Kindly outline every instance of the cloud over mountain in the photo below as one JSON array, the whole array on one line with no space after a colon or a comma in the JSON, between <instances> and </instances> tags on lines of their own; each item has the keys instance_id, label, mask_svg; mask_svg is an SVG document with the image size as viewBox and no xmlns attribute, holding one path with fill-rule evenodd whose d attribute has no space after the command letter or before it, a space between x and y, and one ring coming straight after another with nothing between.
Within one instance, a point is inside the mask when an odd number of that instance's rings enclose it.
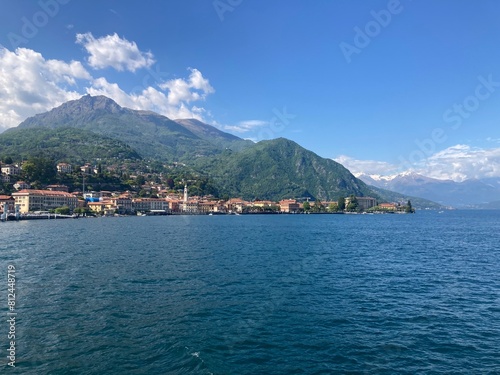
<instances>
[{"instance_id":1,"label":"cloud over mountain","mask_svg":"<svg viewBox=\"0 0 500 375\"><path fill-rule=\"evenodd\" d=\"M209 81L198 69L189 68L189 76L185 78L165 79L168 75L152 68L155 63L152 52L140 51L136 43L120 37L116 34L95 38L91 33L77 34L76 42L84 46L89 55L86 64L94 69L102 69L110 66L125 75L147 67L148 71L141 85L128 92L116 82L110 82L106 76L90 73L83 61L72 60L68 62L54 59L47 59L40 53L30 49L22 48L11 51L0 46L0 127L0 131L16 126L28 117L52 109L67 101L76 99L85 94L108 96L123 106L139 110L151 110L171 118L195 118L204 121L209 112L197 103L202 102L211 94L215 92Z\"/></svg>"},{"instance_id":2,"label":"cloud over mountain","mask_svg":"<svg viewBox=\"0 0 500 375\"><path fill-rule=\"evenodd\" d=\"M87 81L92 77L79 61L66 62L58 60L47 60L39 53L29 49L19 48L13 52L5 48L0 48L0 128L6 128L15 126L26 118L34 114L48 110L69 100L76 99L81 96L78 83L80 80Z\"/></svg>"},{"instance_id":3,"label":"cloud over mountain","mask_svg":"<svg viewBox=\"0 0 500 375\"><path fill-rule=\"evenodd\" d=\"M350 170L352 174L362 173L384 175L398 173L399 167L395 165L383 161L367 160L359 160L346 155L341 155L333 159L337 162L343 165Z\"/></svg>"},{"instance_id":4,"label":"cloud over mountain","mask_svg":"<svg viewBox=\"0 0 500 375\"><path fill-rule=\"evenodd\" d=\"M471 179L478 179L500 177L500 148L485 149L472 147L468 145L459 144L447 148L431 155L427 158L412 166L411 171L415 172L421 175L442 180L451 180L459 182ZM348 156L342 155L334 159L334 160L346 166L351 172L356 174L363 173L369 175L380 175L384 176L393 175L404 172L400 166L381 161L365 160L358 160Z\"/></svg>"},{"instance_id":5,"label":"cloud over mountain","mask_svg":"<svg viewBox=\"0 0 500 375\"><path fill-rule=\"evenodd\" d=\"M486 149L474 148L467 145L455 145L434 154L427 158L423 167L419 172L430 177L441 179L451 179L455 181L461 181L469 179L474 179L494 177L500 177L500 148Z\"/></svg>"}]
</instances>

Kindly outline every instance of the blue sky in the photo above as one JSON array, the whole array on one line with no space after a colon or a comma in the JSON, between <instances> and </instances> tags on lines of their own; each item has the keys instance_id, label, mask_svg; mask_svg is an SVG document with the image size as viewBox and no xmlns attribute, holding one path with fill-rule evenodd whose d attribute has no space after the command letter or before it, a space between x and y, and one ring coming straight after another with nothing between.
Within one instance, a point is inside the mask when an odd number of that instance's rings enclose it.
<instances>
[{"instance_id":1,"label":"blue sky","mask_svg":"<svg viewBox=\"0 0 500 375\"><path fill-rule=\"evenodd\" d=\"M412 169L433 177L461 179L500 176L500 22L500 3L494 0L476 1L455 0L325 1L220 0L196 1L101 1L92 3L76 0L43 0L39 1L1 1L0 8L0 127L13 127L28 116L44 111L83 94L106 94L125 106L158 111L172 118L196 117L241 137L256 140L286 136L323 157L335 158L353 171L384 174Z\"/></svg>"}]
</instances>

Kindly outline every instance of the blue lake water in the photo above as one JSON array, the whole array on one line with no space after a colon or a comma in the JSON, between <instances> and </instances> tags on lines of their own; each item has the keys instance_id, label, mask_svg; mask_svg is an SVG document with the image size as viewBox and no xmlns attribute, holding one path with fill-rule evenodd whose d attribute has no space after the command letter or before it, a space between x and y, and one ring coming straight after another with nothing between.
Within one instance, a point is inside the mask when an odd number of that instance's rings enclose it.
<instances>
[{"instance_id":1,"label":"blue lake water","mask_svg":"<svg viewBox=\"0 0 500 375\"><path fill-rule=\"evenodd\" d=\"M5 276L9 263L16 266L16 370L7 367L7 280L3 278L0 334L2 371L26 374L430 374L500 373L500 211L452 211L442 213L421 211L414 215L305 215L137 217L14 222L0 223L0 266Z\"/></svg>"}]
</instances>

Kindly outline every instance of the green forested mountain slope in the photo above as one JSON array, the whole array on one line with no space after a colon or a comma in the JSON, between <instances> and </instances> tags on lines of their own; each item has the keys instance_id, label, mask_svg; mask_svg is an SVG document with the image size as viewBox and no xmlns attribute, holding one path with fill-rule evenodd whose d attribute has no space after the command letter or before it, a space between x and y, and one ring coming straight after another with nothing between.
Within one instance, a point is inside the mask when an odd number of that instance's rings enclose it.
<instances>
[{"instance_id":1,"label":"green forested mountain slope","mask_svg":"<svg viewBox=\"0 0 500 375\"><path fill-rule=\"evenodd\" d=\"M0 134L0 155L9 156L16 160L25 160L34 156L44 156L58 162L63 161L71 163L84 163L100 159L106 160L113 159L121 160L132 159L140 159L139 154L128 145L115 139L96 134L85 130L70 128L59 128L55 129L43 128L24 129L16 128Z\"/></svg>"},{"instance_id":2,"label":"green forested mountain slope","mask_svg":"<svg viewBox=\"0 0 500 375\"><path fill-rule=\"evenodd\" d=\"M184 126L161 115L147 111L137 111L121 107L114 101L104 96L98 96L94 97L87 95L78 100L70 101L48 112L36 115L27 119L17 127L21 129L42 127L53 129L63 127L68 127L91 131L98 134L115 138L127 144L137 151L142 157L155 158L167 161L176 161L189 160L198 157L214 155L222 151L222 147L199 137ZM237 142L238 138L232 141Z\"/></svg>"},{"instance_id":3,"label":"green forested mountain slope","mask_svg":"<svg viewBox=\"0 0 500 375\"><path fill-rule=\"evenodd\" d=\"M305 149L294 142L283 138L260 142L240 152L227 151L221 155L213 158L199 159L196 164L198 169L209 174L218 188L220 192L233 196L241 196L245 198L276 199L287 198L312 197L323 200L332 200L352 194L361 195L373 195L372 191L361 181L355 178L346 168L332 160L322 158L312 152Z\"/></svg>"}]
</instances>

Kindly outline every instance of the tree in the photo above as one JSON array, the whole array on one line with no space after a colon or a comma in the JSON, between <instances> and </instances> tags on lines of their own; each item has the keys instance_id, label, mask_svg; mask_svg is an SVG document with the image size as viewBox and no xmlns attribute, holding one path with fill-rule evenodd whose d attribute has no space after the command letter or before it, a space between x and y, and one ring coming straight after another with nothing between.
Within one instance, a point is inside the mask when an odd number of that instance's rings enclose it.
<instances>
[{"instance_id":1,"label":"tree","mask_svg":"<svg viewBox=\"0 0 500 375\"><path fill-rule=\"evenodd\" d=\"M13 159L9 156L7 156L3 158L4 163L7 164L11 164L13 163Z\"/></svg>"},{"instance_id":2,"label":"tree","mask_svg":"<svg viewBox=\"0 0 500 375\"><path fill-rule=\"evenodd\" d=\"M70 210L68 206L63 206L55 209L55 212L56 214L67 215L70 213Z\"/></svg>"},{"instance_id":3,"label":"tree","mask_svg":"<svg viewBox=\"0 0 500 375\"><path fill-rule=\"evenodd\" d=\"M349 199L349 203L346 208L348 212L354 212L357 210L358 206L358 202L357 198L353 195L351 195Z\"/></svg>"},{"instance_id":4,"label":"tree","mask_svg":"<svg viewBox=\"0 0 500 375\"><path fill-rule=\"evenodd\" d=\"M337 211L338 209L338 204L332 203L330 203L328 207L328 211L333 212Z\"/></svg>"},{"instance_id":5,"label":"tree","mask_svg":"<svg viewBox=\"0 0 500 375\"><path fill-rule=\"evenodd\" d=\"M168 189L173 189L175 185L175 183L173 179L172 178L168 178L166 182L168 187L170 188Z\"/></svg>"},{"instance_id":6,"label":"tree","mask_svg":"<svg viewBox=\"0 0 500 375\"><path fill-rule=\"evenodd\" d=\"M135 182L138 186L140 186L144 185L145 181L146 181L144 176L140 175L136 177Z\"/></svg>"},{"instance_id":7,"label":"tree","mask_svg":"<svg viewBox=\"0 0 500 375\"><path fill-rule=\"evenodd\" d=\"M56 166L54 162L48 158L40 157L32 157L25 162L22 166L22 175L24 179L30 182L37 184L42 184L49 183L56 178L57 171Z\"/></svg>"},{"instance_id":8,"label":"tree","mask_svg":"<svg viewBox=\"0 0 500 375\"><path fill-rule=\"evenodd\" d=\"M318 199L314 202L313 211L316 212L323 212L325 208L321 201Z\"/></svg>"},{"instance_id":9,"label":"tree","mask_svg":"<svg viewBox=\"0 0 500 375\"><path fill-rule=\"evenodd\" d=\"M340 211L344 211L345 209L345 199L344 197L340 197L338 200L337 206L337 210Z\"/></svg>"},{"instance_id":10,"label":"tree","mask_svg":"<svg viewBox=\"0 0 500 375\"><path fill-rule=\"evenodd\" d=\"M307 201L303 203L303 207L304 211L309 211L311 207L310 208L310 203Z\"/></svg>"},{"instance_id":11,"label":"tree","mask_svg":"<svg viewBox=\"0 0 500 375\"><path fill-rule=\"evenodd\" d=\"M416 211L413 208L410 200L408 200L407 205L405 208L405 212L408 213L413 213Z\"/></svg>"},{"instance_id":12,"label":"tree","mask_svg":"<svg viewBox=\"0 0 500 375\"><path fill-rule=\"evenodd\" d=\"M149 195L148 191L147 191L143 189L142 189L138 192L138 196L141 197L147 197Z\"/></svg>"}]
</instances>

